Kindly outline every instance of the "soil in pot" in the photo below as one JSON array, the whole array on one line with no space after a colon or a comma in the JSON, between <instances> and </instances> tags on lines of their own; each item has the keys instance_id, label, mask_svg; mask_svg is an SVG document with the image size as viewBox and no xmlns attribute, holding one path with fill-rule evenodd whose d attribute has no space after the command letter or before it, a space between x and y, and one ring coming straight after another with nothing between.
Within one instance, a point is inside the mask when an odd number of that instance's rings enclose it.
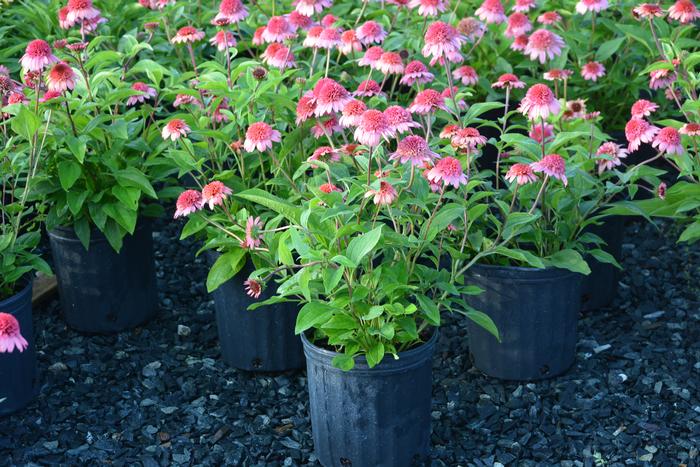
<instances>
[{"instance_id":1,"label":"soil in pot","mask_svg":"<svg viewBox=\"0 0 700 467\"><path fill-rule=\"evenodd\" d=\"M157 310L157 295L152 233L152 224L148 219L139 223L133 236L128 235L124 238L123 247L119 253L115 252L101 232L93 230L88 250L86 250L71 228L58 228L49 232L49 236L55 271L57 277L62 311L69 326L81 332L106 334L117 333L138 326L152 319Z\"/></svg>"},{"instance_id":2,"label":"soil in pot","mask_svg":"<svg viewBox=\"0 0 700 467\"><path fill-rule=\"evenodd\" d=\"M377 366L370 370L364 358L357 358L354 369L346 372L332 366L332 358L338 354L312 344L306 336L302 336L307 363L307 374L312 431L316 456L324 467L370 466L403 467L423 464L429 455L431 427L432 358L436 347L437 332L423 345L400 353L398 361L388 356Z\"/></svg>"},{"instance_id":3,"label":"soil in pot","mask_svg":"<svg viewBox=\"0 0 700 467\"><path fill-rule=\"evenodd\" d=\"M581 275L567 270L551 268L545 269L499 266L475 265L469 271L467 282L485 290L480 295L468 296L467 301L470 306L489 315L499 330L501 342L477 324L468 319L469 346L474 365L487 375L506 380L528 381L550 378L564 373L575 361L576 329L580 307Z\"/></svg>"},{"instance_id":4,"label":"soil in pot","mask_svg":"<svg viewBox=\"0 0 700 467\"><path fill-rule=\"evenodd\" d=\"M32 319L32 285L30 281L21 291L8 299L0 301L0 312L9 313L17 319L19 323L21 333L29 346L21 353L15 348L11 353L0 353L0 400L4 398L4 401L0 402L0 416L4 416L22 409L32 401L38 392L37 366L36 353Z\"/></svg>"}]
</instances>

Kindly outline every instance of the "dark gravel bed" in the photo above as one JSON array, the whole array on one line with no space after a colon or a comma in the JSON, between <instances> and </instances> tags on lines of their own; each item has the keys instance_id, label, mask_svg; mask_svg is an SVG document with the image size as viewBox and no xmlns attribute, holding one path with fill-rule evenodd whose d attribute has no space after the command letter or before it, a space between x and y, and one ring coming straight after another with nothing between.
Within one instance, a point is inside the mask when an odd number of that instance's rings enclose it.
<instances>
[{"instance_id":1,"label":"dark gravel bed","mask_svg":"<svg viewBox=\"0 0 700 467\"><path fill-rule=\"evenodd\" d=\"M177 241L178 224L159 223L156 241L161 310L157 319L144 327L115 336L83 336L65 327L56 301L34 311L42 395L24 411L0 420L0 465L243 465L315 465L310 428L304 371L277 375L258 375L230 369L220 360L212 303L203 286L207 270L202 259L194 259L195 244ZM433 418L433 465L497 466L502 465L699 465L700 435L700 249L675 245L676 231L669 225L658 231L649 225L630 224L626 231L620 293L612 309L586 313L580 322L577 361L567 374L553 380L529 384L503 383L480 374L469 362L464 325L455 317L447 317L435 360Z\"/></svg>"}]
</instances>

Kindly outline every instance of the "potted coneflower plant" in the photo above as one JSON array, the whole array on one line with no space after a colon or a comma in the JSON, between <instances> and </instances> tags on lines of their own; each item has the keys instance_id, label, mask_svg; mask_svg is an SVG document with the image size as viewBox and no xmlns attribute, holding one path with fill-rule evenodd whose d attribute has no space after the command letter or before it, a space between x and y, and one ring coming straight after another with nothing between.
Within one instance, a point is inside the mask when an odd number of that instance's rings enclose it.
<instances>
[{"instance_id":1,"label":"potted coneflower plant","mask_svg":"<svg viewBox=\"0 0 700 467\"><path fill-rule=\"evenodd\" d=\"M152 182L162 177L151 147L159 133L153 124L157 97L154 86L142 82L146 74L158 81L154 73L139 72L138 52L148 47L131 36L125 36L113 51L105 40L84 41L104 20L90 2L70 2L62 27L72 27L82 38L56 40L52 46L40 39L30 41L20 61L25 86L17 98L48 131L42 147L43 164L39 168L32 196L47 202L46 227L48 231L64 317L70 326L80 331L94 333L113 333L137 326L149 320L156 312L157 300L151 219L162 212Z\"/></svg>"}]
</instances>

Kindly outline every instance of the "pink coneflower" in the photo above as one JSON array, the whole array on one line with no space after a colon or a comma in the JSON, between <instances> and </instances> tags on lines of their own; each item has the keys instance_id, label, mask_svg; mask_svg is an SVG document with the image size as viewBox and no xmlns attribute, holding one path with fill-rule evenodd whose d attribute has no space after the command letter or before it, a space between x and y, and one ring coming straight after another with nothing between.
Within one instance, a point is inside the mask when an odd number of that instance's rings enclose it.
<instances>
[{"instance_id":1,"label":"pink coneflower","mask_svg":"<svg viewBox=\"0 0 700 467\"><path fill-rule=\"evenodd\" d=\"M408 63L404 70L404 74L399 83L409 86L411 86L416 83L421 84L425 84L430 82L434 79L434 75L428 71L427 67L422 62L415 60Z\"/></svg>"},{"instance_id":2,"label":"pink coneflower","mask_svg":"<svg viewBox=\"0 0 700 467\"><path fill-rule=\"evenodd\" d=\"M398 142L396 151L390 155L390 160L398 160L403 164L410 161L412 165L418 165L422 166L425 162L430 162L439 156L430 149L428 144L424 138L416 135L410 135Z\"/></svg>"},{"instance_id":3,"label":"pink coneflower","mask_svg":"<svg viewBox=\"0 0 700 467\"><path fill-rule=\"evenodd\" d=\"M359 100L352 100L346 104L342 111L342 114L339 120L340 125L345 128L354 127L360 124L363 113L368 109L365 103Z\"/></svg>"},{"instance_id":4,"label":"pink coneflower","mask_svg":"<svg viewBox=\"0 0 700 467\"><path fill-rule=\"evenodd\" d=\"M213 210L215 206L222 205L227 196L232 195L232 190L220 181L213 181L203 187L202 192L202 204L209 204L209 208Z\"/></svg>"},{"instance_id":5,"label":"pink coneflower","mask_svg":"<svg viewBox=\"0 0 700 467\"><path fill-rule=\"evenodd\" d=\"M553 178L560 179L565 187L568 183L566 175L566 167L564 159L559 154L547 154L539 161L531 163L530 166L534 172L540 172Z\"/></svg>"},{"instance_id":6,"label":"pink coneflower","mask_svg":"<svg viewBox=\"0 0 700 467\"><path fill-rule=\"evenodd\" d=\"M342 132L343 128L338 124L338 120L335 116L331 116L331 117L327 119L320 123L318 122L311 128L311 132L313 136L317 139L319 139L337 132Z\"/></svg>"},{"instance_id":7,"label":"pink coneflower","mask_svg":"<svg viewBox=\"0 0 700 467\"><path fill-rule=\"evenodd\" d=\"M100 11L94 7L91 0L68 0L66 8L67 10L66 21L74 24L78 22L88 21L96 18L100 16Z\"/></svg>"},{"instance_id":8,"label":"pink coneflower","mask_svg":"<svg viewBox=\"0 0 700 467\"><path fill-rule=\"evenodd\" d=\"M36 39L28 43L24 55L20 58L20 63L23 69L27 71L40 72L46 67L52 63L58 62L58 60L53 54L50 46L47 42L40 39Z\"/></svg>"},{"instance_id":9,"label":"pink coneflower","mask_svg":"<svg viewBox=\"0 0 700 467\"><path fill-rule=\"evenodd\" d=\"M47 76L48 90L56 92L62 92L74 89L75 85L75 78L76 76L72 68L64 62L58 62L51 69Z\"/></svg>"},{"instance_id":10,"label":"pink coneflower","mask_svg":"<svg viewBox=\"0 0 700 467\"><path fill-rule=\"evenodd\" d=\"M176 211L173 218L177 218L189 215L202 209L204 205L204 202L202 198L202 194L198 191L194 190L186 190L180 194L176 202Z\"/></svg>"},{"instance_id":11,"label":"pink coneflower","mask_svg":"<svg viewBox=\"0 0 700 467\"><path fill-rule=\"evenodd\" d=\"M424 115L439 109L447 110L443 96L439 92L432 89L426 89L417 94L408 110L413 113L423 114Z\"/></svg>"},{"instance_id":12,"label":"pink coneflower","mask_svg":"<svg viewBox=\"0 0 700 467\"><path fill-rule=\"evenodd\" d=\"M271 43L261 56L263 62L271 66L282 70L296 66L294 55L288 47L279 43Z\"/></svg>"},{"instance_id":13,"label":"pink coneflower","mask_svg":"<svg viewBox=\"0 0 700 467\"><path fill-rule=\"evenodd\" d=\"M700 136L700 123L686 123L678 130L680 134L683 134L689 136Z\"/></svg>"},{"instance_id":14,"label":"pink coneflower","mask_svg":"<svg viewBox=\"0 0 700 467\"><path fill-rule=\"evenodd\" d=\"M447 5L445 0L410 0L408 3L408 7L412 9L418 8L418 15L428 17L431 16L438 16L442 12L443 12L447 9Z\"/></svg>"},{"instance_id":15,"label":"pink coneflower","mask_svg":"<svg viewBox=\"0 0 700 467\"><path fill-rule=\"evenodd\" d=\"M700 12L691 0L677 0L668 10L669 17L680 22L682 24L692 23L695 19L700 18Z\"/></svg>"},{"instance_id":16,"label":"pink coneflower","mask_svg":"<svg viewBox=\"0 0 700 467\"><path fill-rule=\"evenodd\" d=\"M251 297L256 299L259 298L262 292L262 286L260 282L254 279L248 279L243 282L246 294Z\"/></svg>"},{"instance_id":17,"label":"pink coneflower","mask_svg":"<svg viewBox=\"0 0 700 467\"><path fill-rule=\"evenodd\" d=\"M632 105L631 110L631 116L639 119L650 116L654 112L660 107L656 104L644 99L639 99Z\"/></svg>"},{"instance_id":18,"label":"pink coneflower","mask_svg":"<svg viewBox=\"0 0 700 467\"><path fill-rule=\"evenodd\" d=\"M385 75L392 74L402 74L404 70L403 60L399 54L395 52L386 52L382 54L375 67Z\"/></svg>"},{"instance_id":19,"label":"pink coneflower","mask_svg":"<svg viewBox=\"0 0 700 467\"><path fill-rule=\"evenodd\" d=\"M281 135L279 131L273 129L271 126L264 122L256 122L249 126L246 132L246 136L244 144L244 149L248 152L254 152L256 149L261 152L272 148L272 142L281 142Z\"/></svg>"},{"instance_id":20,"label":"pink coneflower","mask_svg":"<svg viewBox=\"0 0 700 467\"><path fill-rule=\"evenodd\" d=\"M537 177L534 172L531 166L527 164L521 163L516 163L510 167L508 171L505 176L506 181L512 182L516 181L518 185L523 185L528 183L532 183L537 181Z\"/></svg>"},{"instance_id":21,"label":"pink coneflower","mask_svg":"<svg viewBox=\"0 0 700 467\"><path fill-rule=\"evenodd\" d=\"M373 197L374 204L380 206L385 205L389 205L397 198L397 193L394 187L389 183L384 180L380 181L380 186L378 190L370 189L365 194L365 198Z\"/></svg>"},{"instance_id":22,"label":"pink coneflower","mask_svg":"<svg viewBox=\"0 0 700 467\"><path fill-rule=\"evenodd\" d=\"M254 218L253 216L249 216L246 221L245 236L244 242L243 240L240 246L245 249L254 249L260 246L262 239L262 234L263 224L260 217Z\"/></svg>"},{"instance_id":23,"label":"pink coneflower","mask_svg":"<svg viewBox=\"0 0 700 467\"><path fill-rule=\"evenodd\" d=\"M320 191L327 194L334 192L343 192L340 188L335 185L331 183L325 183L321 185L320 184L319 189Z\"/></svg>"},{"instance_id":24,"label":"pink coneflower","mask_svg":"<svg viewBox=\"0 0 700 467\"><path fill-rule=\"evenodd\" d=\"M279 16L274 16L269 19L265 28L262 34L262 39L267 43L277 42L281 43L294 37L295 33L286 18Z\"/></svg>"},{"instance_id":25,"label":"pink coneflower","mask_svg":"<svg viewBox=\"0 0 700 467\"><path fill-rule=\"evenodd\" d=\"M395 135L407 132L412 128L416 128L421 127L419 123L414 121L410 112L403 107L395 105L387 108L384 112L384 114L387 120L391 133Z\"/></svg>"},{"instance_id":26,"label":"pink coneflower","mask_svg":"<svg viewBox=\"0 0 700 467\"><path fill-rule=\"evenodd\" d=\"M600 157L597 161L598 169L598 173L601 174L607 170L611 170L615 167L620 166L622 163L621 159L628 157L628 151L617 144L613 142L606 142L600 146L596 153L596 155Z\"/></svg>"},{"instance_id":27,"label":"pink coneflower","mask_svg":"<svg viewBox=\"0 0 700 467\"><path fill-rule=\"evenodd\" d=\"M656 191L658 196L661 200L665 200L667 191L667 185L665 182L661 182L658 186Z\"/></svg>"},{"instance_id":28,"label":"pink coneflower","mask_svg":"<svg viewBox=\"0 0 700 467\"><path fill-rule=\"evenodd\" d=\"M384 52L384 50L379 46L373 46L366 50L362 58L357 61L360 66L369 66L373 68L379 60Z\"/></svg>"},{"instance_id":29,"label":"pink coneflower","mask_svg":"<svg viewBox=\"0 0 700 467\"><path fill-rule=\"evenodd\" d=\"M361 43L365 45L369 45L374 43L381 44L387 36L387 33L381 25L375 21L367 21L357 29L356 34Z\"/></svg>"},{"instance_id":30,"label":"pink coneflower","mask_svg":"<svg viewBox=\"0 0 700 467\"><path fill-rule=\"evenodd\" d=\"M506 17L503 6L500 0L484 0L480 7L475 11L476 15L484 22L490 24L498 24L506 21Z\"/></svg>"},{"instance_id":31,"label":"pink coneflower","mask_svg":"<svg viewBox=\"0 0 700 467\"><path fill-rule=\"evenodd\" d=\"M12 314L0 312L0 353L10 353L17 349L20 353L27 349L29 345L25 338L21 334L19 322Z\"/></svg>"},{"instance_id":32,"label":"pink coneflower","mask_svg":"<svg viewBox=\"0 0 700 467\"><path fill-rule=\"evenodd\" d=\"M197 98L191 95L187 94L177 94L173 104L174 107L177 108L183 105L188 105L192 104L197 106L201 108L204 105Z\"/></svg>"},{"instance_id":33,"label":"pink coneflower","mask_svg":"<svg viewBox=\"0 0 700 467\"><path fill-rule=\"evenodd\" d=\"M552 115L558 115L561 109L560 104L549 87L543 84L536 84L529 88L525 96L521 102L519 109L521 113L527 115L530 120L545 119Z\"/></svg>"},{"instance_id":34,"label":"pink coneflower","mask_svg":"<svg viewBox=\"0 0 700 467\"><path fill-rule=\"evenodd\" d=\"M516 12L526 13L532 9L536 6L536 1L534 0L516 0L515 4L512 9Z\"/></svg>"},{"instance_id":35,"label":"pink coneflower","mask_svg":"<svg viewBox=\"0 0 700 467\"><path fill-rule=\"evenodd\" d=\"M380 110L370 109L363 113L359 123L354 133L355 140L364 145L370 147L377 147L382 138L391 136L391 130L385 115Z\"/></svg>"},{"instance_id":36,"label":"pink coneflower","mask_svg":"<svg viewBox=\"0 0 700 467\"><path fill-rule=\"evenodd\" d=\"M477 73L474 68L470 66L464 65L454 70L453 74L453 78L461 80L462 84L469 86L477 84L479 78Z\"/></svg>"},{"instance_id":37,"label":"pink coneflower","mask_svg":"<svg viewBox=\"0 0 700 467\"><path fill-rule=\"evenodd\" d=\"M580 14L584 14L587 12L597 13L607 8L608 6L608 0L579 0L575 7L576 11Z\"/></svg>"},{"instance_id":38,"label":"pink coneflower","mask_svg":"<svg viewBox=\"0 0 700 467\"><path fill-rule=\"evenodd\" d=\"M205 33L191 26L186 26L179 29L176 34L171 40L172 44L191 44L200 41L205 37Z\"/></svg>"},{"instance_id":39,"label":"pink coneflower","mask_svg":"<svg viewBox=\"0 0 700 467\"><path fill-rule=\"evenodd\" d=\"M321 116L342 111L346 105L352 100L350 93L341 85L332 79L328 78L322 78L316 85L313 90L313 94L316 99L316 103L315 116Z\"/></svg>"},{"instance_id":40,"label":"pink coneflower","mask_svg":"<svg viewBox=\"0 0 700 467\"><path fill-rule=\"evenodd\" d=\"M439 21L433 23L428 27L424 37L424 45L422 52L425 57L431 57L435 60L446 58L451 61L458 61L451 58L455 55L460 55L460 50L466 39L454 28L449 24Z\"/></svg>"},{"instance_id":41,"label":"pink coneflower","mask_svg":"<svg viewBox=\"0 0 700 467\"><path fill-rule=\"evenodd\" d=\"M376 96L383 95L380 85L376 81L369 79L371 80L362 81L358 86L357 90L352 95L363 97L371 97Z\"/></svg>"},{"instance_id":42,"label":"pink coneflower","mask_svg":"<svg viewBox=\"0 0 700 467\"><path fill-rule=\"evenodd\" d=\"M666 88L673 84L676 80L676 74L670 69L664 69L657 69L650 72L650 80L649 87L653 90L662 88Z\"/></svg>"},{"instance_id":43,"label":"pink coneflower","mask_svg":"<svg viewBox=\"0 0 700 467\"><path fill-rule=\"evenodd\" d=\"M75 42L77 43L68 44L66 47L73 52L80 52L84 51L87 47L87 42Z\"/></svg>"},{"instance_id":44,"label":"pink coneflower","mask_svg":"<svg viewBox=\"0 0 700 467\"><path fill-rule=\"evenodd\" d=\"M651 124L645 120L633 117L633 118L629 120L625 127L625 134L628 141L628 151L636 151L639 147L641 143L650 143L659 130L659 128Z\"/></svg>"},{"instance_id":45,"label":"pink coneflower","mask_svg":"<svg viewBox=\"0 0 700 467\"><path fill-rule=\"evenodd\" d=\"M302 44L304 47L315 48L319 48L319 40L322 33L324 29L322 26L317 25L312 27L308 29L307 34Z\"/></svg>"},{"instance_id":46,"label":"pink coneflower","mask_svg":"<svg viewBox=\"0 0 700 467\"><path fill-rule=\"evenodd\" d=\"M48 90L50 91L45 92L44 94L39 100L40 103L44 103L49 102L62 96L62 92L54 91Z\"/></svg>"},{"instance_id":47,"label":"pink coneflower","mask_svg":"<svg viewBox=\"0 0 700 467\"><path fill-rule=\"evenodd\" d=\"M555 11L549 11L545 12L538 16L537 20L540 24L547 25L552 25L556 24L562 20L562 17Z\"/></svg>"},{"instance_id":48,"label":"pink coneflower","mask_svg":"<svg viewBox=\"0 0 700 467\"><path fill-rule=\"evenodd\" d=\"M307 30L311 28L314 24L312 18L301 14L295 10L288 15L287 19L290 25L294 28L298 29Z\"/></svg>"},{"instance_id":49,"label":"pink coneflower","mask_svg":"<svg viewBox=\"0 0 700 467\"><path fill-rule=\"evenodd\" d=\"M191 130L184 120L178 118L174 118L167 123L164 127L162 131L162 136L164 140L171 139L173 142L188 134Z\"/></svg>"},{"instance_id":50,"label":"pink coneflower","mask_svg":"<svg viewBox=\"0 0 700 467\"><path fill-rule=\"evenodd\" d=\"M22 92L13 92L8 96L7 101L8 105L17 104L22 104L30 102Z\"/></svg>"},{"instance_id":51,"label":"pink coneflower","mask_svg":"<svg viewBox=\"0 0 700 467\"><path fill-rule=\"evenodd\" d=\"M210 44L217 47L218 51L224 51L229 48L236 46L236 40L232 32L220 30L210 40Z\"/></svg>"},{"instance_id":52,"label":"pink coneflower","mask_svg":"<svg viewBox=\"0 0 700 467\"><path fill-rule=\"evenodd\" d=\"M214 24L224 21L231 23L237 23L244 19L248 16L248 12L241 0L222 0L219 6L219 10L213 21Z\"/></svg>"},{"instance_id":53,"label":"pink coneflower","mask_svg":"<svg viewBox=\"0 0 700 467\"><path fill-rule=\"evenodd\" d=\"M595 81L599 78L605 75L606 70L602 64L598 62L592 61L583 65L581 69L581 73L582 77L586 80Z\"/></svg>"},{"instance_id":54,"label":"pink coneflower","mask_svg":"<svg viewBox=\"0 0 700 467\"><path fill-rule=\"evenodd\" d=\"M508 17L508 21L506 29L504 33L506 37L514 38L528 33L532 29L532 25L529 19L525 14L516 12L512 14Z\"/></svg>"},{"instance_id":55,"label":"pink coneflower","mask_svg":"<svg viewBox=\"0 0 700 467\"><path fill-rule=\"evenodd\" d=\"M131 87L132 90L140 92L140 94L131 96L127 99L126 106L133 106L139 103L143 103L148 99L154 99L157 94L156 90L142 82L135 82Z\"/></svg>"},{"instance_id":56,"label":"pink coneflower","mask_svg":"<svg viewBox=\"0 0 700 467\"><path fill-rule=\"evenodd\" d=\"M487 140L476 128L468 127L464 128L461 128L455 131L451 138L451 143L454 147L467 150L473 150L481 145L486 144Z\"/></svg>"},{"instance_id":57,"label":"pink coneflower","mask_svg":"<svg viewBox=\"0 0 700 467\"><path fill-rule=\"evenodd\" d=\"M585 100L581 99L575 99L577 100L566 101L566 109L564 113L564 118L583 118L587 111L586 106Z\"/></svg>"},{"instance_id":58,"label":"pink coneflower","mask_svg":"<svg viewBox=\"0 0 700 467\"><path fill-rule=\"evenodd\" d=\"M565 80L571 77L573 73L571 70L561 69L551 69L543 74L544 79L551 81Z\"/></svg>"},{"instance_id":59,"label":"pink coneflower","mask_svg":"<svg viewBox=\"0 0 700 467\"><path fill-rule=\"evenodd\" d=\"M445 139L451 139L456 133L460 128L460 126L455 124L449 124L444 127L442 131L440 132L439 137Z\"/></svg>"},{"instance_id":60,"label":"pink coneflower","mask_svg":"<svg viewBox=\"0 0 700 467\"><path fill-rule=\"evenodd\" d=\"M427 176L428 180L432 183L437 183L441 182L445 185L451 185L455 188L459 188L460 185L466 184L468 180L466 176L463 172L462 165L458 159L449 156L441 159L428 171Z\"/></svg>"},{"instance_id":61,"label":"pink coneflower","mask_svg":"<svg viewBox=\"0 0 700 467\"><path fill-rule=\"evenodd\" d=\"M329 146L324 146L317 148L307 160L309 162L318 161L326 163L335 162L340 161L340 154L335 150ZM311 164L312 167L317 168L317 165Z\"/></svg>"},{"instance_id":62,"label":"pink coneflower","mask_svg":"<svg viewBox=\"0 0 700 467\"><path fill-rule=\"evenodd\" d=\"M68 20L68 11L69 13L68 7L63 7L58 10L58 15L59 27L62 29L70 29L74 24L74 22Z\"/></svg>"},{"instance_id":63,"label":"pink coneflower","mask_svg":"<svg viewBox=\"0 0 700 467\"><path fill-rule=\"evenodd\" d=\"M496 82L492 83L491 88L525 88L525 83L519 79L516 75L510 73L506 73L501 75Z\"/></svg>"},{"instance_id":64,"label":"pink coneflower","mask_svg":"<svg viewBox=\"0 0 700 467\"><path fill-rule=\"evenodd\" d=\"M359 40L355 31L351 29L350 30L344 31L341 35L341 43L339 47L339 51L344 55L348 55L354 52L360 52L363 48L362 44Z\"/></svg>"},{"instance_id":65,"label":"pink coneflower","mask_svg":"<svg viewBox=\"0 0 700 467\"><path fill-rule=\"evenodd\" d=\"M310 17L316 14L322 12L326 8L332 7L332 0L296 0L292 3L295 7L296 11L303 15Z\"/></svg>"},{"instance_id":66,"label":"pink coneflower","mask_svg":"<svg viewBox=\"0 0 700 467\"><path fill-rule=\"evenodd\" d=\"M533 60L537 59L541 63L545 63L546 59L551 59L561 54L561 50L565 44L562 38L556 34L546 29L539 29L531 34L529 37L525 52Z\"/></svg>"},{"instance_id":67,"label":"pink coneflower","mask_svg":"<svg viewBox=\"0 0 700 467\"><path fill-rule=\"evenodd\" d=\"M658 149L661 154L676 154L681 155L684 151L678 130L672 127L665 127L659 130L652 142L652 146Z\"/></svg>"},{"instance_id":68,"label":"pink coneflower","mask_svg":"<svg viewBox=\"0 0 700 467\"><path fill-rule=\"evenodd\" d=\"M529 39L527 35L523 34L514 38L513 42L509 46L512 50L520 52L524 52L526 50Z\"/></svg>"},{"instance_id":69,"label":"pink coneflower","mask_svg":"<svg viewBox=\"0 0 700 467\"><path fill-rule=\"evenodd\" d=\"M544 125L544 130L542 125L538 123L534 123L529 132L529 137L539 143L542 143L544 137L545 142L549 141L553 136L553 132L554 128L553 125L546 123Z\"/></svg>"},{"instance_id":70,"label":"pink coneflower","mask_svg":"<svg viewBox=\"0 0 700 467\"><path fill-rule=\"evenodd\" d=\"M643 3L633 8L633 15L638 18L648 19L652 19L655 17L663 17L664 13L661 7L657 4L647 3Z\"/></svg>"},{"instance_id":71,"label":"pink coneflower","mask_svg":"<svg viewBox=\"0 0 700 467\"><path fill-rule=\"evenodd\" d=\"M446 99L451 99L455 98L459 91L459 89L456 85L451 88L446 88L441 92L441 96ZM467 108L466 102L462 99L457 100L455 99L458 108L463 110Z\"/></svg>"},{"instance_id":72,"label":"pink coneflower","mask_svg":"<svg viewBox=\"0 0 700 467\"><path fill-rule=\"evenodd\" d=\"M319 48L330 50L338 47L342 44L340 32L337 28L328 27L330 28L324 28L319 37L317 42Z\"/></svg>"},{"instance_id":73,"label":"pink coneflower","mask_svg":"<svg viewBox=\"0 0 700 467\"><path fill-rule=\"evenodd\" d=\"M483 36L487 28L485 24L475 18L468 17L460 20L457 25L457 29L459 33L463 35L469 41L475 41Z\"/></svg>"}]
</instances>

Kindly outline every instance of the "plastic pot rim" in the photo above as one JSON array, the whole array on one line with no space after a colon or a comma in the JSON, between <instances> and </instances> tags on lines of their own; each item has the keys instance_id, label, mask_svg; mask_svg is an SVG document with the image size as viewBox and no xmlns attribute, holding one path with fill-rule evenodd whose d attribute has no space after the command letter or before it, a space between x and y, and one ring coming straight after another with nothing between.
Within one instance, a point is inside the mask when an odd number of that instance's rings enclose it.
<instances>
[{"instance_id":1,"label":"plastic pot rim","mask_svg":"<svg viewBox=\"0 0 700 467\"><path fill-rule=\"evenodd\" d=\"M33 281L28 278L24 278L17 282L21 282L26 281L26 285L18 292L12 296L4 300L0 300L0 312L7 308L9 308L25 298L27 294L31 294L31 292L33 285Z\"/></svg>"}]
</instances>

